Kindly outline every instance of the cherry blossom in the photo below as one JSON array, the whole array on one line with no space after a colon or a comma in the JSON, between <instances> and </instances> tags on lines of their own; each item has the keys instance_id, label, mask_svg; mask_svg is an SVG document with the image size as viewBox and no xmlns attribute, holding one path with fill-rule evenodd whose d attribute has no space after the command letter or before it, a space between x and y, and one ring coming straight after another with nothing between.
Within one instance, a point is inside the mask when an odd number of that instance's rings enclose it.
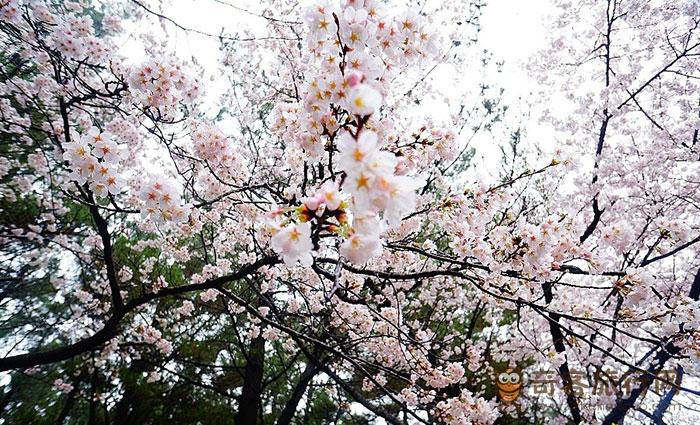
<instances>
[{"instance_id":1,"label":"cherry blossom","mask_svg":"<svg viewBox=\"0 0 700 425\"><path fill-rule=\"evenodd\" d=\"M311 230L309 223L301 223L297 224L289 224L280 229L271 239L271 244L274 250L281 255L286 265L293 265L299 262L303 265L311 265L312 261L311 250L313 246L310 236Z\"/></svg>"}]
</instances>

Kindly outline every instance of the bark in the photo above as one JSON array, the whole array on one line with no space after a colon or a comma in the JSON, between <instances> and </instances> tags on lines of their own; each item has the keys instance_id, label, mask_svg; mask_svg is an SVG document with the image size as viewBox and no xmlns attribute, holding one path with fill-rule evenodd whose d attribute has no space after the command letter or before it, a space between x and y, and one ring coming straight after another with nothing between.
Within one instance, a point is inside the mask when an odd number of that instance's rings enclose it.
<instances>
[{"instance_id":1,"label":"bark","mask_svg":"<svg viewBox=\"0 0 700 425\"><path fill-rule=\"evenodd\" d=\"M123 382L124 390L122 396L115 406L114 411L113 425L127 425L131 423L136 423L133 413L136 409L135 403L138 401L138 376L147 370L147 365L142 359L134 359L130 366L130 369L126 375L122 375L121 380Z\"/></svg>"},{"instance_id":2,"label":"bark","mask_svg":"<svg viewBox=\"0 0 700 425\"><path fill-rule=\"evenodd\" d=\"M264 350L265 340L259 336L251 342L251 346L247 357L247 361L245 369L245 379L241 394L239 398L239 406L234 418L235 425L253 425L258 423L258 413L261 408L263 374L264 370Z\"/></svg>"}]
</instances>

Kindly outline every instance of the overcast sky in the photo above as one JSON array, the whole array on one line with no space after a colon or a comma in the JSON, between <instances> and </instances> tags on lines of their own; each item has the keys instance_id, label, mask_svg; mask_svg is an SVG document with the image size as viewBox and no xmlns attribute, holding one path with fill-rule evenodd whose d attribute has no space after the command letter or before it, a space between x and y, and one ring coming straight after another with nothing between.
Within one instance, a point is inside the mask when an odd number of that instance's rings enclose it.
<instances>
[{"instance_id":1,"label":"overcast sky","mask_svg":"<svg viewBox=\"0 0 700 425\"><path fill-rule=\"evenodd\" d=\"M520 66L527 58L543 46L545 31L541 20L551 8L551 0L531 0L525 1L503 0L489 0L481 20L482 24L480 38L481 46L493 52L495 57L506 61L503 82L507 91L514 96L527 94L529 86L528 78ZM218 3L213 0L172 0L172 8L168 7L163 13L185 27L196 29L217 35L223 27L230 33L242 25L251 26L261 19ZM218 46L215 39L189 34L189 36L178 30L174 41L176 50L187 56L193 56L206 65L215 64L218 57ZM256 10L256 2L249 0L227 0L232 4L251 10Z\"/></svg>"},{"instance_id":2,"label":"overcast sky","mask_svg":"<svg viewBox=\"0 0 700 425\"><path fill-rule=\"evenodd\" d=\"M552 11L551 0L489 0L483 11L478 48L474 50L476 55L483 49L491 51L494 60L504 62L503 71L498 77L497 84L505 89L503 100L509 107L509 117L512 121L520 112L528 109L532 99L529 95L535 86L523 67L524 62L544 46L546 32L543 23L545 16ZM243 27L264 29L265 20L213 0L166 0L159 11L182 26L212 34L219 34L223 29L230 34ZM217 39L175 29L172 24L167 22L163 24L171 36L168 42L168 50L175 51L184 59L195 58L209 74L216 76L220 54ZM507 133L482 134L471 141L477 149L477 155L473 162L475 173L495 175L498 171L492 164L500 159L500 152L493 140L507 140ZM555 141L535 121L527 123L526 140L534 140L546 146L553 146ZM214 109L219 93L226 89L224 79L217 79L213 82L205 79L205 92ZM445 105L427 101L418 113L428 115L443 115ZM252 11L260 11L259 3L254 0L226 0L229 4ZM124 46L131 60L139 61L140 42L133 39ZM472 77L463 78L465 84L479 84ZM302 7L313 0L302 0ZM135 32L143 32L143 28L138 28ZM428 0L435 3L442 0Z\"/></svg>"}]
</instances>

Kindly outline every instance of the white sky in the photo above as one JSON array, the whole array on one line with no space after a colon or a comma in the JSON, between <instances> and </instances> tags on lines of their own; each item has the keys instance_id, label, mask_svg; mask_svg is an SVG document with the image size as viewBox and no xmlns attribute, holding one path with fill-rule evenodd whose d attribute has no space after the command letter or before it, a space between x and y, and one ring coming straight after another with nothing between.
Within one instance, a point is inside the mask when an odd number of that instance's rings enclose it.
<instances>
[{"instance_id":1,"label":"white sky","mask_svg":"<svg viewBox=\"0 0 700 425\"><path fill-rule=\"evenodd\" d=\"M523 63L544 46L546 32L543 23L543 19L552 9L552 0L530 0L526 1L510 0L490 0L485 8L481 23L480 43L487 49L491 50L495 57L505 59L503 84L507 86L505 91L515 98L521 96L527 96L532 86L532 81L522 68Z\"/></svg>"},{"instance_id":2,"label":"white sky","mask_svg":"<svg viewBox=\"0 0 700 425\"><path fill-rule=\"evenodd\" d=\"M544 45L545 30L541 20L552 8L551 0L489 0L481 20L480 45L494 53L494 58L505 60L503 84L510 99L528 95L532 82L521 68L522 63ZM256 21L264 21L259 18L209 0L172 0L172 9L165 10L164 14L186 27L217 34L224 28L230 32L241 25L254 26ZM194 35L186 35L181 31L177 31L173 47L191 57L195 57L203 64L214 63L219 54L217 41L211 38ZM256 2L248 0L228 0L231 4L251 10L256 10Z\"/></svg>"},{"instance_id":3,"label":"white sky","mask_svg":"<svg viewBox=\"0 0 700 425\"><path fill-rule=\"evenodd\" d=\"M544 45L545 30L541 20L552 8L552 0L489 0L483 11L480 39L483 47L493 51L496 57L507 58L507 66L513 78L513 87L517 88L521 83L517 68L520 63ZM242 24L251 26L262 19L236 10L211 0L172 0L172 8L168 7L163 13L185 27L216 34L223 28L230 32ZM186 36L179 30L175 40L177 50L183 49L199 59L214 58L218 55L217 41L195 35ZM255 11L257 2L249 0L228 0L230 4Z\"/></svg>"}]
</instances>

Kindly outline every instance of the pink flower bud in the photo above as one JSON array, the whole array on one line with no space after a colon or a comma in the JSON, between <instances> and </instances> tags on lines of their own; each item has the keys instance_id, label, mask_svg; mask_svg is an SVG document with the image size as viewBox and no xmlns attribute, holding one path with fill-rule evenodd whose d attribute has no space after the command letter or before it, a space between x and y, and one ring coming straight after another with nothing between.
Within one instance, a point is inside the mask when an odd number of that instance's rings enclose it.
<instances>
[{"instance_id":1,"label":"pink flower bud","mask_svg":"<svg viewBox=\"0 0 700 425\"><path fill-rule=\"evenodd\" d=\"M364 79L364 75L361 72L357 71L351 71L345 78L346 83L351 87L354 87L361 83Z\"/></svg>"}]
</instances>

